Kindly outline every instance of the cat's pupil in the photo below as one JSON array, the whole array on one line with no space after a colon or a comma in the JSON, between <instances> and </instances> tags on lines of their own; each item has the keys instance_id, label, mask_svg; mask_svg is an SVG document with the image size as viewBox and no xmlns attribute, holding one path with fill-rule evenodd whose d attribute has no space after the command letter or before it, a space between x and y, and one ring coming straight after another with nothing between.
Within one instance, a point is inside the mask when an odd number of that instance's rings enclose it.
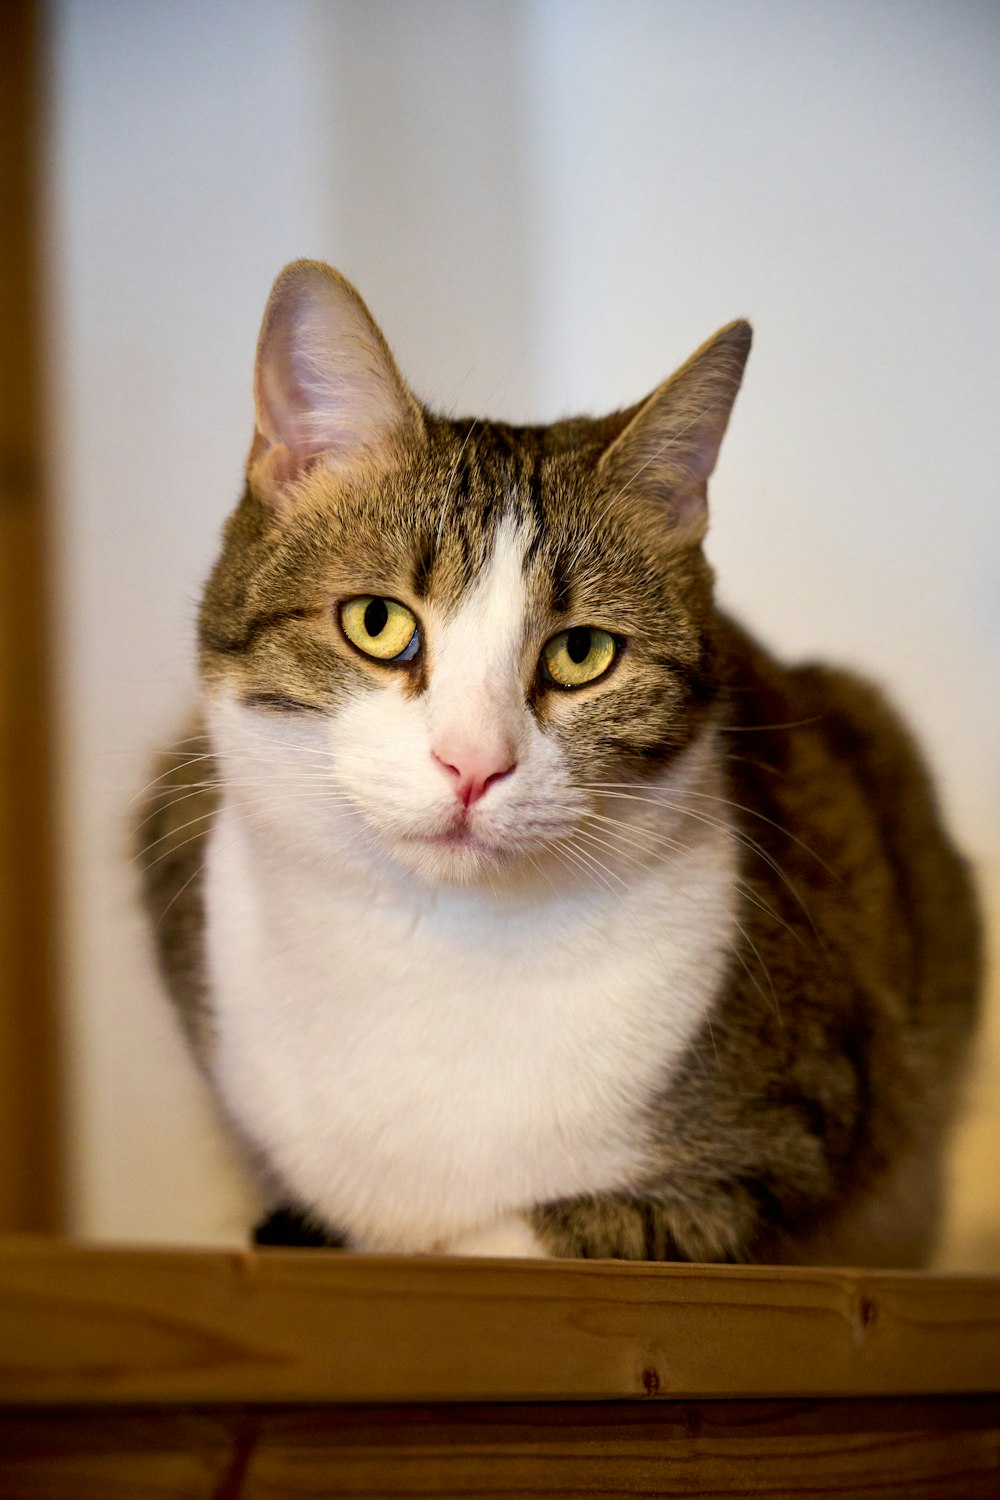
<instances>
[{"instance_id":1,"label":"cat's pupil","mask_svg":"<svg viewBox=\"0 0 1000 1500\"><path fill-rule=\"evenodd\" d=\"M364 615L364 624L366 632L373 637L378 636L385 627L388 620L388 609L383 599L373 599L366 608Z\"/></svg>"},{"instance_id":2,"label":"cat's pupil","mask_svg":"<svg viewBox=\"0 0 1000 1500\"><path fill-rule=\"evenodd\" d=\"M567 651L570 658L576 665L582 663L591 652L591 633L589 629L584 627L577 627L570 630L567 635Z\"/></svg>"}]
</instances>

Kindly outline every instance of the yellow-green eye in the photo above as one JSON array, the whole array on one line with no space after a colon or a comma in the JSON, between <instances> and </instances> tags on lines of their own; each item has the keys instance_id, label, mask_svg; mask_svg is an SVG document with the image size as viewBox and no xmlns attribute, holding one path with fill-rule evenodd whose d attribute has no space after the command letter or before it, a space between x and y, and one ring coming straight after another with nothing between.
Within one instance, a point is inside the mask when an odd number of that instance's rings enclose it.
<instances>
[{"instance_id":1,"label":"yellow-green eye","mask_svg":"<svg viewBox=\"0 0 1000 1500\"><path fill-rule=\"evenodd\" d=\"M578 626L558 634L544 647L542 655L545 672L551 681L563 688L579 687L596 679L607 671L615 657L617 648L613 637L603 630L593 627Z\"/></svg>"},{"instance_id":2,"label":"yellow-green eye","mask_svg":"<svg viewBox=\"0 0 1000 1500\"><path fill-rule=\"evenodd\" d=\"M411 611L397 601L383 597L364 596L347 602L341 608L340 616L342 628L349 641L365 654L382 661L410 661L416 656L420 643L417 623Z\"/></svg>"}]
</instances>

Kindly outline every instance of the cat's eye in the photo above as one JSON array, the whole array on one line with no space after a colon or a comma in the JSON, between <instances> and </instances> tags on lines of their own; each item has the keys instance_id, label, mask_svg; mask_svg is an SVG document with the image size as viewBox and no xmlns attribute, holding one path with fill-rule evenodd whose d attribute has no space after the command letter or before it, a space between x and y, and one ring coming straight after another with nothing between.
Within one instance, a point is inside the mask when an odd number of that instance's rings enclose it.
<instances>
[{"instance_id":1,"label":"cat's eye","mask_svg":"<svg viewBox=\"0 0 1000 1500\"><path fill-rule=\"evenodd\" d=\"M607 632L595 627L578 626L562 632L547 643L542 652L542 662L545 675L552 682L562 688L580 687L597 679L609 669L615 657L617 649L614 638Z\"/></svg>"},{"instance_id":2,"label":"cat's eye","mask_svg":"<svg viewBox=\"0 0 1000 1500\"><path fill-rule=\"evenodd\" d=\"M397 601L380 596L363 596L343 603L340 612L341 627L347 639L363 653L380 661L393 663L413 661L419 648L420 640L417 622L411 611Z\"/></svg>"}]
</instances>

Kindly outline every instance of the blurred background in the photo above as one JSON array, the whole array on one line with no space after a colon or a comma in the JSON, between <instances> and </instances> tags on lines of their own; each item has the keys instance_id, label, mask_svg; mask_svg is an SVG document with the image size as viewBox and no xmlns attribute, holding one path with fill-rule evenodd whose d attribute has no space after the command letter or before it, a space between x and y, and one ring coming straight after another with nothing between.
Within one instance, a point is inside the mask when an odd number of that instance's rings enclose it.
<instances>
[{"instance_id":1,"label":"blurred background","mask_svg":"<svg viewBox=\"0 0 1000 1500\"><path fill-rule=\"evenodd\" d=\"M330 260L359 285L417 393L442 409L533 421L618 407L642 397L723 321L749 315L756 344L715 482L709 547L723 600L780 653L849 662L883 683L917 726L935 766L951 822L977 867L987 917L1000 917L1000 286L1000 8L990 0L504 0L12 0L3 10L3 467L0 689L4 755L0 797L0 1223L125 1241L240 1242L255 1208L183 1049L155 975L129 854L129 802L148 778L151 753L178 733L193 691L193 617L223 519L237 499L251 430L251 369L258 322L273 275L301 254ZM1000 1010L995 985L955 1154L945 1267L1000 1270Z\"/></svg>"}]
</instances>

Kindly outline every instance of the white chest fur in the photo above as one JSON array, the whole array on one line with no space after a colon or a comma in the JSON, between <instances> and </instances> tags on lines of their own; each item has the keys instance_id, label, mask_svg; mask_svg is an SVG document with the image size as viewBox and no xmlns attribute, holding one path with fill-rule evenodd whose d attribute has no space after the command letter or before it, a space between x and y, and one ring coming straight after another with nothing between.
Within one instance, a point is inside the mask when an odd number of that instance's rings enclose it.
<instances>
[{"instance_id":1,"label":"white chest fur","mask_svg":"<svg viewBox=\"0 0 1000 1500\"><path fill-rule=\"evenodd\" d=\"M506 898L479 891L433 890L413 882L359 884L356 872L309 866L269 846L224 806L211 840L207 870L209 965L216 1024L214 1078L234 1119L260 1147L294 1199L342 1229L356 1247L415 1251L438 1247L540 1202L622 1188L643 1165L643 1106L663 1086L712 1002L727 955L732 921L732 840L723 832L636 875L626 890L585 882L575 892Z\"/></svg>"}]
</instances>

